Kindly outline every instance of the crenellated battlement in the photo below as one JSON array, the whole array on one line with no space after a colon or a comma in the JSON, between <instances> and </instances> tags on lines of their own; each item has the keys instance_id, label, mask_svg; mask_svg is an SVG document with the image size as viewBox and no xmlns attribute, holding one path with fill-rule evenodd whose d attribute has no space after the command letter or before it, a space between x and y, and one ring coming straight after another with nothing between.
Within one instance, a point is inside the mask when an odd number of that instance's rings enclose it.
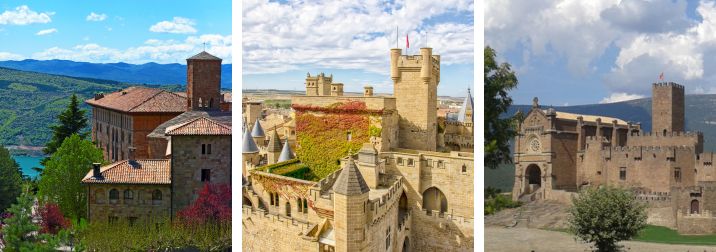
<instances>
[{"instance_id":1,"label":"crenellated battlement","mask_svg":"<svg viewBox=\"0 0 716 252\"><path fill-rule=\"evenodd\" d=\"M695 149L690 146L615 146L613 147L603 147L602 150L605 151L610 151L615 153L624 152L628 152L641 151L647 153L671 152L676 151L692 151Z\"/></svg>"},{"instance_id":2,"label":"crenellated battlement","mask_svg":"<svg viewBox=\"0 0 716 252\"><path fill-rule=\"evenodd\" d=\"M397 176L396 181L388 189L386 193L375 199L369 200L370 209L372 212L372 219L371 223L374 224L379 223L385 216L397 203L400 197L403 192L403 184L401 176Z\"/></svg>"},{"instance_id":3,"label":"crenellated battlement","mask_svg":"<svg viewBox=\"0 0 716 252\"><path fill-rule=\"evenodd\" d=\"M656 83L652 83L653 87L671 87L681 89L683 90L684 88L684 86L673 82L658 82Z\"/></svg>"},{"instance_id":4,"label":"crenellated battlement","mask_svg":"<svg viewBox=\"0 0 716 252\"><path fill-rule=\"evenodd\" d=\"M690 132L686 131L688 132L666 132L665 134L662 132L644 132L640 134L639 132L634 132L628 136L631 138L648 137L659 137L663 138L676 137L702 137L704 133L700 132Z\"/></svg>"}]
</instances>

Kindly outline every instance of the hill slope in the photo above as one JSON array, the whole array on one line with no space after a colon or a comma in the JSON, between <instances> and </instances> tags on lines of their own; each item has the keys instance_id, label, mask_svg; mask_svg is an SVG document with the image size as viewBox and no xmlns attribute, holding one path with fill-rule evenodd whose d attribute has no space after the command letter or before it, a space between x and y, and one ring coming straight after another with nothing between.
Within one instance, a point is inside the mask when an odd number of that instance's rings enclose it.
<instances>
[{"instance_id":1,"label":"hill slope","mask_svg":"<svg viewBox=\"0 0 716 252\"><path fill-rule=\"evenodd\" d=\"M29 59L20 61L0 61L0 67L4 67L26 71L30 71L61 75L101 79L114 80L127 83L141 83L161 85L172 84L186 85L186 65L176 64L163 64L151 63L141 64L115 63L98 63L78 62L66 60L33 60ZM231 88L232 82L232 64L222 64L221 85L222 88Z\"/></svg>"},{"instance_id":2,"label":"hill slope","mask_svg":"<svg viewBox=\"0 0 716 252\"><path fill-rule=\"evenodd\" d=\"M128 87L129 84L106 80L72 77L16 70L0 67L0 107L0 144L7 145L19 145L42 146L49 140L52 134L48 126L57 123L57 115L65 109L72 93L77 94L81 101L93 97L95 93L104 92L113 92ZM170 85L161 87L171 90L179 90L184 88L177 85ZM82 102L82 108L87 110L90 117L90 111L88 106Z\"/></svg>"},{"instance_id":3,"label":"hill slope","mask_svg":"<svg viewBox=\"0 0 716 252\"><path fill-rule=\"evenodd\" d=\"M554 106L555 110L565 112L613 117L633 122L640 122L644 131L651 131L651 98L640 99L616 103L604 104L597 104L573 106ZM709 151L716 152L716 112L716 95L710 94L708 95L687 95L685 101L686 125L687 131L699 131L704 133L704 150ZM486 169L485 174L485 186L490 186L506 190L511 190L514 177L514 165L501 165L497 170ZM510 108L507 114L511 115L515 113L518 109L526 113L530 110L531 105L515 105Z\"/></svg>"}]
</instances>

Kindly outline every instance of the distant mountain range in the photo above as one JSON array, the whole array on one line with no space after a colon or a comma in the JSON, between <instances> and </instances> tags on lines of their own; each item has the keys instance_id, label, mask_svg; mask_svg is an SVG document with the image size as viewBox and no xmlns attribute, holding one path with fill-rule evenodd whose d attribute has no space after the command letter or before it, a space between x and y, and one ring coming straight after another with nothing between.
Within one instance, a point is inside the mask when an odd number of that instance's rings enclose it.
<instances>
[{"instance_id":1,"label":"distant mountain range","mask_svg":"<svg viewBox=\"0 0 716 252\"><path fill-rule=\"evenodd\" d=\"M74 93L79 97L83 109L86 109L88 118L92 115L89 106L85 104L84 100L90 98L96 93L105 92L103 93L113 92L131 86L123 82L89 78L73 77L18 70L0 67L0 145L43 146L50 138L52 133L49 126L57 123L57 115L65 109L69 101L69 97ZM152 85L158 87L172 91L185 91L184 82L179 82L183 85ZM157 72L153 74L164 74Z\"/></svg>"},{"instance_id":2,"label":"distant mountain range","mask_svg":"<svg viewBox=\"0 0 716 252\"><path fill-rule=\"evenodd\" d=\"M25 71L29 71L77 77L110 80L127 83L138 83L160 85L175 84L182 85L186 85L186 65L178 64L163 64L153 63L139 64L117 63L98 63L78 62L66 60L36 60L29 59L20 61L0 61L0 67L10 68ZM230 89L232 85L232 64L222 64L221 87Z\"/></svg>"}]
</instances>

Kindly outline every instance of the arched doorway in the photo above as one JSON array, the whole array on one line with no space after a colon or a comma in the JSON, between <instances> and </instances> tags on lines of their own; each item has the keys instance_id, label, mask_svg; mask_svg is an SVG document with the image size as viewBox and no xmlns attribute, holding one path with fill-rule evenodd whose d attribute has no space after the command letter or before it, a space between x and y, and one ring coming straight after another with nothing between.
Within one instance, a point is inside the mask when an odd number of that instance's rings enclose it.
<instances>
[{"instance_id":1,"label":"arched doorway","mask_svg":"<svg viewBox=\"0 0 716 252\"><path fill-rule=\"evenodd\" d=\"M535 164L530 164L525 170L525 177L524 179L525 183L524 192L525 194L534 192L536 190L542 186L541 184L542 180L541 175L541 171L539 166Z\"/></svg>"},{"instance_id":2,"label":"arched doorway","mask_svg":"<svg viewBox=\"0 0 716 252\"><path fill-rule=\"evenodd\" d=\"M445 196L442 191L435 187L431 187L423 192L423 209L426 210L429 215L434 211L439 211L440 214L446 213L448 205L447 200Z\"/></svg>"},{"instance_id":3,"label":"arched doorway","mask_svg":"<svg viewBox=\"0 0 716 252\"><path fill-rule=\"evenodd\" d=\"M409 238L406 236L403 243L402 252L408 252L410 251L409 242Z\"/></svg>"},{"instance_id":4,"label":"arched doorway","mask_svg":"<svg viewBox=\"0 0 716 252\"><path fill-rule=\"evenodd\" d=\"M398 223L399 229L403 225L408 213L409 209L408 204L408 200L406 195L403 191L399 200L399 210Z\"/></svg>"},{"instance_id":5,"label":"arched doorway","mask_svg":"<svg viewBox=\"0 0 716 252\"><path fill-rule=\"evenodd\" d=\"M242 199L242 204L245 206L252 206L252 203L250 199L245 196L243 196Z\"/></svg>"},{"instance_id":6,"label":"arched doorway","mask_svg":"<svg viewBox=\"0 0 716 252\"><path fill-rule=\"evenodd\" d=\"M691 209L690 213L693 214L698 214L700 213L699 206L699 201L695 199L691 201Z\"/></svg>"}]
</instances>

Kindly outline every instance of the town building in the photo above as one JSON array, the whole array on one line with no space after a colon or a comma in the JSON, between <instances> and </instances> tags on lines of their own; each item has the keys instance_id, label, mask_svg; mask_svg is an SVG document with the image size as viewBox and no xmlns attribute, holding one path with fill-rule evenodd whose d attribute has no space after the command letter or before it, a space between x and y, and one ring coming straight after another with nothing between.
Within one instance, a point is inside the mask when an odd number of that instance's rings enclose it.
<instances>
[{"instance_id":1,"label":"town building","mask_svg":"<svg viewBox=\"0 0 716 252\"><path fill-rule=\"evenodd\" d=\"M156 89L131 87L122 91L98 97L87 101L97 111L110 111L119 118L126 118L127 124L112 125L108 132L127 132L137 140L120 144L111 143L104 151L110 150L111 164L101 167L97 163L81 182L88 187L88 217L90 221L113 221L125 219L132 223L140 219L153 219L170 218L196 200L199 192L206 183L231 184L231 113L226 104L231 104L220 90L221 59L204 52L187 59L187 92L183 95ZM92 121L99 124L93 128L93 139L104 147L103 137L95 137L95 132L102 136L101 129L105 126L102 113L93 113ZM146 110L153 111L138 117L126 116ZM127 155L112 156L115 152L123 153L125 148Z\"/></svg>"},{"instance_id":2,"label":"town building","mask_svg":"<svg viewBox=\"0 0 716 252\"><path fill-rule=\"evenodd\" d=\"M342 84L333 82L333 76L321 73L315 76L308 74L305 83L306 95L292 96L291 101L293 110L292 121L295 126L296 147L292 148L276 131L268 132L268 139L252 133L261 124L246 121L243 140L243 211L242 218L243 248L253 251L473 251L474 204L473 200L474 162L471 143L446 146L442 140L446 131L439 129L437 110L437 89L440 79L440 56L432 54L432 48L421 48L421 55L401 55L401 49L390 49L391 66L390 71L394 89L393 96L375 96L371 86L365 87L362 96L344 96ZM450 134L472 140L472 131L449 130ZM455 123L455 127L472 127L471 117ZM467 104L472 105L472 97L468 95Z\"/></svg>"}]
</instances>

